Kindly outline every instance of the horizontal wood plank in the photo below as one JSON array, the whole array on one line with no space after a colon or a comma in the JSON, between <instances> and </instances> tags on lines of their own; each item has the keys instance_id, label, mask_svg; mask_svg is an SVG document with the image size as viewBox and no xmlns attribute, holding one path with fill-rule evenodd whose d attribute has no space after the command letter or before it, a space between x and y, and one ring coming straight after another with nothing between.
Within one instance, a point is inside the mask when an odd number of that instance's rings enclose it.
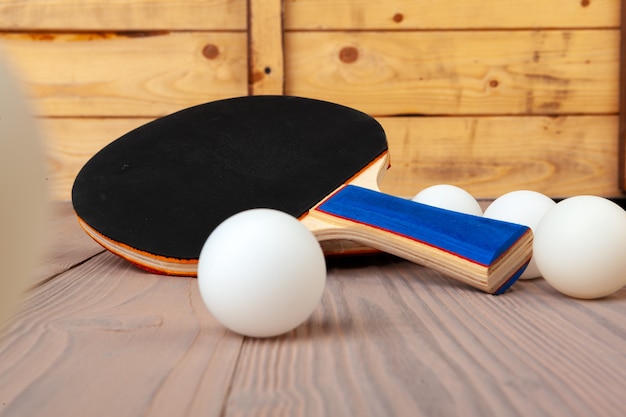
<instances>
[{"instance_id":1,"label":"horizontal wood plank","mask_svg":"<svg viewBox=\"0 0 626 417\"><path fill-rule=\"evenodd\" d=\"M53 30L126 30L246 30L246 0L194 0L190 1L166 0L119 1L101 0L83 0L79 2L67 0L0 0L0 30L26 30L30 31Z\"/></svg>"},{"instance_id":2,"label":"horizontal wood plank","mask_svg":"<svg viewBox=\"0 0 626 417\"><path fill-rule=\"evenodd\" d=\"M530 189L555 197L588 194L619 197L617 157L618 147L617 135L618 116L563 116L558 117L404 117L379 119L388 136L391 156L391 168L382 180L382 190L393 194L412 196L425 187L436 184L448 183L463 187L477 197L492 198L517 189Z\"/></svg>"},{"instance_id":3,"label":"horizontal wood plank","mask_svg":"<svg viewBox=\"0 0 626 417\"><path fill-rule=\"evenodd\" d=\"M377 116L407 114L555 114L578 113L618 113L619 30L552 30L548 31L500 31L388 32L290 32L285 35L286 65L286 94L314 97L348 105Z\"/></svg>"},{"instance_id":4,"label":"horizontal wood plank","mask_svg":"<svg viewBox=\"0 0 626 417\"><path fill-rule=\"evenodd\" d=\"M382 190L395 195L410 196L427 186L439 183L451 183L464 187L478 197L493 198L511 190L525 188L543 192L554 197L560 197L585 193L609 196L619 196L617 164L617 116L568 116L552 117L530 116L526 117L391 117L379 119L388 136L392 166L383 178ZM72 183L79 170L89 158L107 144L127 132L151 120L146 118L129 119L53 118L42 120L42 128L47 134L47 151L50 169L49 181L52 199L69 201Z\"/></svg>"},{"instance_id":5,"label":"horizontal wood plank","mask_svg":"<svg viewBox=\"0 0 626 417\"><path fill-rule=\"evenodd\" d=\"M247 94L247 51L245 33L194 32L190 33L161 33L138 37L112 33L50 34L0 34L0 44L19 71L21 81L25 83L42 116L160 116L193 105L222 98Z\"/></svg>"},{"instance_id":6,"label":"horizontal wood plank","mask_svg":"<svg viewBox=\"0 0 626 417\"><path fill-rule=\"evenodd\" d=\"M379 1L375 0L285 0L285 27L289 30L345 29L383 29L387 30L406 29L450 29L519 28L564 28L615 27L619 26L620 0L595 1L547 0L519 0L512 2L493 0L482 0L460 1L450 0L428 1L396 0Z\"/></svg>"}]
</instances>

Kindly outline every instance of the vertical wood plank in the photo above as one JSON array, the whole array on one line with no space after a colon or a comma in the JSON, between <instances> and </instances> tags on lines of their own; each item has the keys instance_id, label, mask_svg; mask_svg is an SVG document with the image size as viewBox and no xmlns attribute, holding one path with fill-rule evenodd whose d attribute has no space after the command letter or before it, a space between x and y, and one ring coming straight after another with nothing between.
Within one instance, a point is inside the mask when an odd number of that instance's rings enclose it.
<instances>
[{"instance_id":1,"label":"vertical wood plank","mask_svg":"<svg viewBox=\"0 0 626 417\"><path fill-rule=\"evenodd\" d=\"M622 3L621 22L620 55L619 88L619 132L618 136L619 146L618 160L619 168L619 187L622 191L626 191L626 6Z\"/></svg>"},{"instance_id":2,"label":"vertical wood plank","mask_svg":"<svg viewBox=\"0 0 626 417\"><path fill-rule=\"evenodd\" d=\"M277 94L282 95L284 91L283 36L282 0L248 0L248 47L249 95Z\"/></svg>"}]
</instances>

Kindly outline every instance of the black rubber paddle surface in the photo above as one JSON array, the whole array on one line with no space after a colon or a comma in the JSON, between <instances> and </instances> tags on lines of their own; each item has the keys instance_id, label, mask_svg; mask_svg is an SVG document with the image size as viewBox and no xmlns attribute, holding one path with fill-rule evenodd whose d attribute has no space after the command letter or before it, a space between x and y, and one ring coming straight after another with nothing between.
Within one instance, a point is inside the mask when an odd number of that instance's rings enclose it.
<instances>
[{"instance_id":1,"label":"black rubber paddle surface","mask_svg":"<svg viewBox=\"0 0 626 417\"><path fill-rule=\"evenodd\" d=\"M229 216L246 209L263 207L278 209L299 217L388 149L383 128L370 116L350 108L317 100L284 96L251 96L213 102L190 108L156 120L128 133L102 149L80 171L73 186L72 199L76 213L85 223L108 239L157 256L180 259L197 259L204 242L213 229Z\"/></svg>"}]
</instances>

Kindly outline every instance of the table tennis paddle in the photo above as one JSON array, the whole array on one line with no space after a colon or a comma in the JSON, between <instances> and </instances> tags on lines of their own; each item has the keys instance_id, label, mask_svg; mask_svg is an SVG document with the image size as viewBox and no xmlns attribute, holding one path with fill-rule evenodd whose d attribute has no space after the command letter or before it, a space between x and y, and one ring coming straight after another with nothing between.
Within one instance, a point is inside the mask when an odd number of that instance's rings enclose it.
<instances>
[{"instance_id":1,"label":"table tennis paddle","mask_svg":"<svg viewBox=\"0 0 626 417\"><path fill-rule=\"evenodd\" d=\"M505 291L519 276L531 257L532 233L524 226L439 209L381 193L377 188L379 179L389 166L386 134L375 119L357 110L324 101L290 96L250 96L222 100L195 106L155 120L130 132L106 146L87 162L76 177L72 191L73 206L83 229L103 247L145 269L162 274L195 276L200 250L211 231L225 219L242 210L262 207L280 210L299 218L320 241L345 239L397 255L432 268L486 292L497 294Z\"/></svg>"}]
</instances>

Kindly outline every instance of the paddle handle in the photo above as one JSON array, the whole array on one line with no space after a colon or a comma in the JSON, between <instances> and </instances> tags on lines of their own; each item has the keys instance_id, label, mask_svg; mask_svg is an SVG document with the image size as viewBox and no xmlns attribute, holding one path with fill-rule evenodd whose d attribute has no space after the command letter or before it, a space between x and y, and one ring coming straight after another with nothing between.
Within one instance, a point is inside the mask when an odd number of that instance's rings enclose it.
<instances>
[{"instance_id":1,"label":"paddle handle","mask_svg":"<svg viewBox=\"0 0 626 417\"><path fill-rule=\"evenodd\" d=\"M320 240L339 238L351 239L432 268L489 293L498 294L503 292L515 282L529 261L532 254L532 234L529 227L450 211L426 205L357 186L347 185L332 195L312 210L310 214L334 226L316 234Z\"/></svg>"}]
</instances>

